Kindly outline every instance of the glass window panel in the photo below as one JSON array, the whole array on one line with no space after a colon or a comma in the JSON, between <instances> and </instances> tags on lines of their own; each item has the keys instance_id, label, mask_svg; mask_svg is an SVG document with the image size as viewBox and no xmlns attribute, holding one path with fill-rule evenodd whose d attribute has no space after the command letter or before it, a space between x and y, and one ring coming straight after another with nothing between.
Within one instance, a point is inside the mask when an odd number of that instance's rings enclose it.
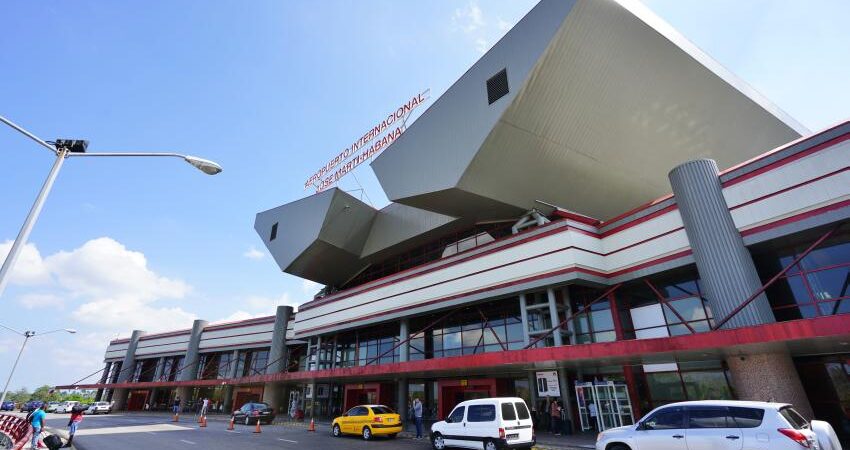
<instances>
[{"instance_id":1,"label":"glass window panel","mask_svg":"<svg viewBox=\"0 0 850 450\"><path fill-rule=\"evenodd\" d=\"M850 293L850 266L808 273L806 276L815 299L820 300L829 300L848 296Z\"/></svg>"},{"instance_id":2,"label":"glass window panel","mask_svg":"<svg viewBox=\"0 0 850 450\"><path fill-rule=\"evenodd\" d=\"M452 349L461 348L461 332L452 332L454 333L443 334L443 348L447 350Z\"/></svg>"},{"instance_id":3,"label":"glass window panel","mask_svg":"<svg viewBox=\"0 0 850 450\"><path fill-rule=\"evenodd\" d=\"M726 408L714 408L710 409L696 408L689 408L689 428L726 428L735 427L734 421L727 415L729 415Z\"/></svg>"},{"instance_id":4,"label":"glass window panel","mask_svg":"<svg viewBox=\"0 0 850 450\"><path fill-rule=\"evenodd\" d=\"M688 400L712 400L731 399L731 393L723 371L700 371L698 372L682 372L682 379L685 384Z\"/></svg>"},{"instance_id":5,"label":"glass window panel","mask_svg":"<svg viewBox=\"0 0 850 450\"><path fill-rule=\"evenodd\" d=\"M610 309L598 311L591 311L591 321L594 331L613 330L614 326L613 318Z\"/></svg>"},{"instance_id":6,"label":"glass window panel","mask_svg":"<svg viewBox=\"0 0 850 450\"><path fill-rule=\"evenodd\" d=\"M516 322L512 321L506 325L506 340L510 342L519 341L523 341L523 334L521 321L517 320Z\"/></svg>"},{"instance_id":7,"label":"glass window panel","mask_svg":"<svg viewBox=\"0 0 850 450\"><path fill-rule=\"evenodd\" d=\"M685 395L678 372L661 372L659 373L646 373L646 379L653 401L659 400L670 401L685 401Z\"/></svg>"},{"instance_id":8,"label":"glass window panel","mask_svg":"<svg viewBox=\"0 0 850 450\"><path fill-rule=\"evenodd\" d=\"M676 298L686 296L698 296L699 292L696 280L688 280L664 286L658 286L659 291L667 298Z\"/></svg>"},{"instance_id":9,"label":"glass window panel","mask_svg":"<svg viewBox=\"0 0 850 450\"><path fill-rule=\"evenodd\" d=\"M594 333L594 342L612 342L616 340L616 333L613 331L609 331L607 332L600 332Z\"/></svg>"},{"instance_id":10,"label":"glass window panel","mask_svg":"<svg viewBox=\"0 0 850 450\"><path fill-rule=\"evenodd\" d=\"M702 320L706 318L702 300L698 297L691 297L683 299L668 302L668 303L664 308L664 314L668 324L677 323L682 322L670 308L675 308L675 311L686 321Z\"/></svg>"},{"instance_id":11,"label":"glass window panel","mask_svg":"<svg viewBox=\"0 0 850 450\"><path fill-rule=\"evenodd\" d=\"M818 307L822 315L830 315L850 313L850 298L846 298L835 302L822 302L818 303Z\"/></svg>"},{"instance_id":12,"label":"glass window panel","mask_svg":"<svg viewBox=\"0 0 850 450\"><path fill-rule=\"evenodd\" d=\"M811 270L817 268L842 264L850 262L850 241L845 243L837 244L822 248L818 248L809 253L801 262L806 270Z\"/></svg>"}]
</instances>

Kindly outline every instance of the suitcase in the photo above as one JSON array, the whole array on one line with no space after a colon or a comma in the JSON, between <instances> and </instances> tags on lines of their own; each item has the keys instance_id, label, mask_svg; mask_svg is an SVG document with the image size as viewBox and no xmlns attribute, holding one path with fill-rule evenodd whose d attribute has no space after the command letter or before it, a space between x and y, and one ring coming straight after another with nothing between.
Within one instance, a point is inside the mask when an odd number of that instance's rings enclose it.
<instances>
[{"instance_id":1,"label":"suitcase","mask_svg":"<svg viewBox=\"0 0 850 450\"><path fill-rule=\"evenodd\" d=\"M57 450L62 447L63 443L60 437L56 435L47 435L42 441L46 447L50 450Z\"/></svg>"}]
</instances>

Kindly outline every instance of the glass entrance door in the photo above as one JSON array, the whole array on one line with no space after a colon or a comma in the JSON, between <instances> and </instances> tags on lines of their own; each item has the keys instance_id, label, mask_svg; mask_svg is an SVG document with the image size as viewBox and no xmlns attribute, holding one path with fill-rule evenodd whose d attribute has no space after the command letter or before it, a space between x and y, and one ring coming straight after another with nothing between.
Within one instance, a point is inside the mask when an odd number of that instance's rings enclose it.
<instances>
[{"instance_id":1,"label":"glass entrance door","mask_svg":"<svg viewBox=\"0 0 850 450\"><path fill-rule=\"evenodd\" d=\"M634 423L632 408L626 384L616 384L612 382L598 383L585 382L587 383L576 383L576 401L579 415L581 430L586 431L595 430L602 431L621 426L630 425Z\"/></svg>"}]
</instances>

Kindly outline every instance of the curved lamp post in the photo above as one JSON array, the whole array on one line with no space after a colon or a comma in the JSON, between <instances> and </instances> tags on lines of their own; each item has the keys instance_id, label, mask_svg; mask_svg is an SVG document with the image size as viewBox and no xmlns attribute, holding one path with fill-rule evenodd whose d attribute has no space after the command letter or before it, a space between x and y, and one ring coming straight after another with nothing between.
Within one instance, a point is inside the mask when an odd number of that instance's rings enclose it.
<instances>
[{"instance_id":1,"label":"curved lamp post","mask_svg":"<svg viewBox=\"0 0 850 450\"><path fill-rule=\"evenodd\" d=\"M58 329L44 332L26 331L22 332L4 325L0 324L0 327L4 328L24 337L22 345L5 384L2 395L0 398L0 405L2 405L7 395L8 387L13 376L21 356L29 339L36 336L40 336L57 332L61 332L63 331L72 334L76 333L76 330L72 329Z\"/></svg>"},{"instance_id":2,"label":"curved lamp post","mask_svg":"<svg viewBox=\"0 0 850 450\"><path fill-rule=\"evenodd\" d=\"M54 143L48 143L4 117L0 115L0 121L26 136L55 154L56 159L48 176L4 262L0 271L0 297L3 294L11 271L39 215L45 200L65 159L72 157L170 157L181 158L204 173L210 175L219 174L222 170L220 165L204 158L176 153L151 153L145 152L123 153L86 153L88 142L79 140L58 140Z\"/></svg>"}]
</instances>

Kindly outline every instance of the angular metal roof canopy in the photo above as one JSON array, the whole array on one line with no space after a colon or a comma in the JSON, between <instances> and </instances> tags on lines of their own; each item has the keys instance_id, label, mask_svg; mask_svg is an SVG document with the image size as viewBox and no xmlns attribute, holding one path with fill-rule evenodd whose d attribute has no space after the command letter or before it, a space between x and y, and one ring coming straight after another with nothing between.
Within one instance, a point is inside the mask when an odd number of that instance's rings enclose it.
<instances>
[{"instance_id":1,"label":"angular metal roof canopy","mask_svg":"<svg viewBox=\"0 0 850 450\"><path fill-rule=\"evenodd\" d=\"M512 218L534 207L537 199L603 220L670 192L666 173L679 163L702 157L716 159L723 169L797 137L806 130L741 82L637 3L608 0L579 1L543 0L441 97L400 138L371 164L391 201L458 217L488 219ZM510 92L492 104L488 104L487 80L505 68Z\"/></svg>"},{"instance_id":2,"label":"angular metal roof canopy","mask_svg":"<svg viewBox=\"0 0 850 450\"><path fill-rule=\"evenodd\" d=\"M666 174L676 165L697 158L712 158L724 169L809 132L690 43L640 4L626 0L542 0L371 164L388 197L396 203L378 211L337 188L257 214L255 228L281 268L288 273L325 284L340 286L374 262L481 220L515 219L544 202L599 219L606 219L670 192ZM507 94L488 92L487 81L504 71L507 77ZM269 239L273 224L278 224L277 239Z\"/></svg>"}]
</instances>

